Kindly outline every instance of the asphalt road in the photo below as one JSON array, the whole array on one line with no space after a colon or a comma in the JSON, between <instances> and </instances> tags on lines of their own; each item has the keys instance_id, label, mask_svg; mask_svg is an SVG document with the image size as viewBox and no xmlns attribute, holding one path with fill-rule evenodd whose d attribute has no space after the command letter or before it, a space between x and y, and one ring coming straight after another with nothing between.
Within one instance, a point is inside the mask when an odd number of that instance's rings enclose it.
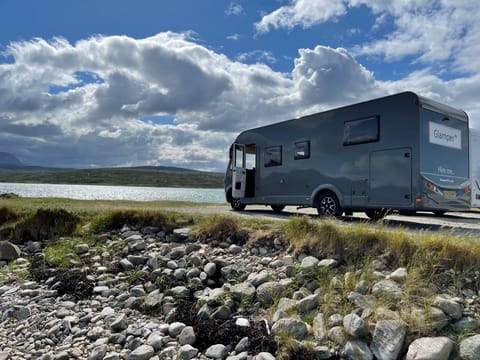
<instances>
[{"instance_id":1,"label":"asphalt road","mask_svg":"<svg viewBox=\"0 0 480 360\"><path fill-rule=\"evenodd\" d=\"M393 228L401 228L413 231L449 231L455 234L472 236L480 238L480 211L476 212L451 212L447 213L442 216L438 216L428 212L418 212L414 215L408 216L395 214L389 215L382 221L382 225ZM270 207L264 206L247 206L245 210L240 212L232 211L229 205L215 205L195 208L173 209L175 210L206 213L213 213L249 217L256 217L270 219L286 220L292 216L300 214L318 218L316 210L312 208L300 209L290 206L286 207L284 211L278 214L273 212ZM339 219L339 222L346 225L354 223L367 222L371 222L369 218L363 213L355 213L351 216L345 216Z\"/></svg>"}]
</instances>

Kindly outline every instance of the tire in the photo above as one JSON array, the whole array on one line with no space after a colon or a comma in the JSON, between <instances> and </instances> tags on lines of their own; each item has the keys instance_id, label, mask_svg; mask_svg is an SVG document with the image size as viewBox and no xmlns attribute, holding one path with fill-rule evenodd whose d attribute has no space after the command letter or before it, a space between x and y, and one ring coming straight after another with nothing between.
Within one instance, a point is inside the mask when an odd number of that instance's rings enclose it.
<instances>
[{"instance_id":1,"label":"tire","mask_svg":"<svg viewBox=\"0 0 480 360\"><path fill-rule=\"evenodd\" d=\"M242 211L245 209L246 205L242 203L241 202L239 198L232 198L231 203L230 201L231 207L234 211Z\"/></svg>"},{"instance_id":2,"label":"tire","mask_svg":"<svg viewBox=\"0 0 480 360\"><path fill-rule=\"evenodd\" d=\"M369 209L365 211L365 213L371 220L376 221L383 219L383 218L389 214L389 210L387 209Z\"/></svg>"},{"instance_id":3,"label":"tire","mask_svg":"<svg viewBox=\"0 0 480 360\"><path fill-rule=\"evenodd\" d=\"M331 216L338 217L343 214L343 210L340 206L339 200L335 194L331 192L324 192L318 196L317 205L317 211L320 216Z\"/></svg>"},{"instance_id":4,"label":"tire","mask_svg":"<svg viewBox=\"0 0 480 360\"><path fill-rule=\"evenodd\" d=\"M273 211L273 212L277 213L281 213L285 207L284 205L271 205L271 207Z\"/></svg>"}]
</instances>

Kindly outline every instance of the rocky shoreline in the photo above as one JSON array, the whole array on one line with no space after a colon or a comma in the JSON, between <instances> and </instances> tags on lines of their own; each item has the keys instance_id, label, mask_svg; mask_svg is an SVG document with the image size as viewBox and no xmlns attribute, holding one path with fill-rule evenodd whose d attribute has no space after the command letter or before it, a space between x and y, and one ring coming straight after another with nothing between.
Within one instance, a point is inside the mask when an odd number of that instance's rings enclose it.
<instances>
[{"instance_id":1,"label":"rocky shoreline","mask_svg":"<svg viewBox=\"0 0 480 360\"><path fill-rule=\"evenodd\" d=\"M368 278L358 271L351 271L334 257L324 258L289 251L288 243L280 237L268 236L253 241L231 237L200 238L191 234L188 228L175 229L172 234L151 226L137 229L124 226L121 230L97 235L95 241L103 246L76 244L75 251L81 262L71 262L68 271L51 268L44 260L44 243L32 242L17 246L4 241L0 245L0 264L4 275L0 283L0 359L89 359L93 360L140 359L255 359L259 360L282 359L421 360L480 359L479 294L480 273L473 270L469 279L460 279L451 268L439 269L428 289L436 293L431 307L404 305L405 299L413 297L407 284L409 274L406 268L389 268L389 254L372 259Z\"/></svg>"}]
</instances>

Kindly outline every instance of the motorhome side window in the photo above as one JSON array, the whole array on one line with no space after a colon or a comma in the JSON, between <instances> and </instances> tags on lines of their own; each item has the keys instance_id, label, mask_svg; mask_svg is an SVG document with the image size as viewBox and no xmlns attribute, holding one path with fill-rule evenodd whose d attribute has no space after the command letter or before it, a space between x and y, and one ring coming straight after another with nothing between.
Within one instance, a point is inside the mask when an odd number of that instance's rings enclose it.
<instances>
[{"instance_id":1,"label":"motorhome side window","mask_svg":"<svg viewBox=\"0 0 480 360\"><path fill-rule=\"evenodd\" d=\"M298 141L300 142L295 142L294 157L295 160L306 159L310 157L310 141Z\"/></svg>"},{"instance_id":2,"label":"motorhome side window","mask_svg":"<svg viewBox=\"0 0 480 360\"><path fill-rule=\"evenodd\" d=\"M273 147L269 147L265 148L264 155L264 166L266 167L279 166L282 164L282 147L280 146L271 146Z\"/></svg>"},{"instance_id":3,"label":"motorhome side window","mask_svg":"<svg viewBox=\"0 0 480 360\"><path fill-rule=\"evenodd\" d=\"M344 138L343 145L351 145L372 142L379 141L379 118L376 116L372 117L354 120L345 122L344 127Z\"/></svg>"}]
</instances>

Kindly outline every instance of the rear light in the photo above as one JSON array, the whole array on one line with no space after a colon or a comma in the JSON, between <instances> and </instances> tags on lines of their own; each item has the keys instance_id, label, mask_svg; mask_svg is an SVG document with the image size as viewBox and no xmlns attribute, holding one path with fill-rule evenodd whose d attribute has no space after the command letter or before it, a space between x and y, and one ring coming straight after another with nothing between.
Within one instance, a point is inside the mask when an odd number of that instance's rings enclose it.
<instances>
[{"instance_id":1,"label":"rear light","mask_svg":"<svg viewBox=\"0 0 480 360\"><path fill-rule=\"evenodd\" d=\"M471 191L471 190L470 186L466 186L464 189L464 193L470 193Z\"/></svg>"},{"instance_id":2,"label":"rear light","mask_svg":"<svg viewBox=\"0 0 480 360\"><path fill-rule=\"evenodd\" d=\"M435 187L432 183L428 182L427 183L427 187L428 189L433 191L435 188Z\"/></svg>"}]
</instances>

